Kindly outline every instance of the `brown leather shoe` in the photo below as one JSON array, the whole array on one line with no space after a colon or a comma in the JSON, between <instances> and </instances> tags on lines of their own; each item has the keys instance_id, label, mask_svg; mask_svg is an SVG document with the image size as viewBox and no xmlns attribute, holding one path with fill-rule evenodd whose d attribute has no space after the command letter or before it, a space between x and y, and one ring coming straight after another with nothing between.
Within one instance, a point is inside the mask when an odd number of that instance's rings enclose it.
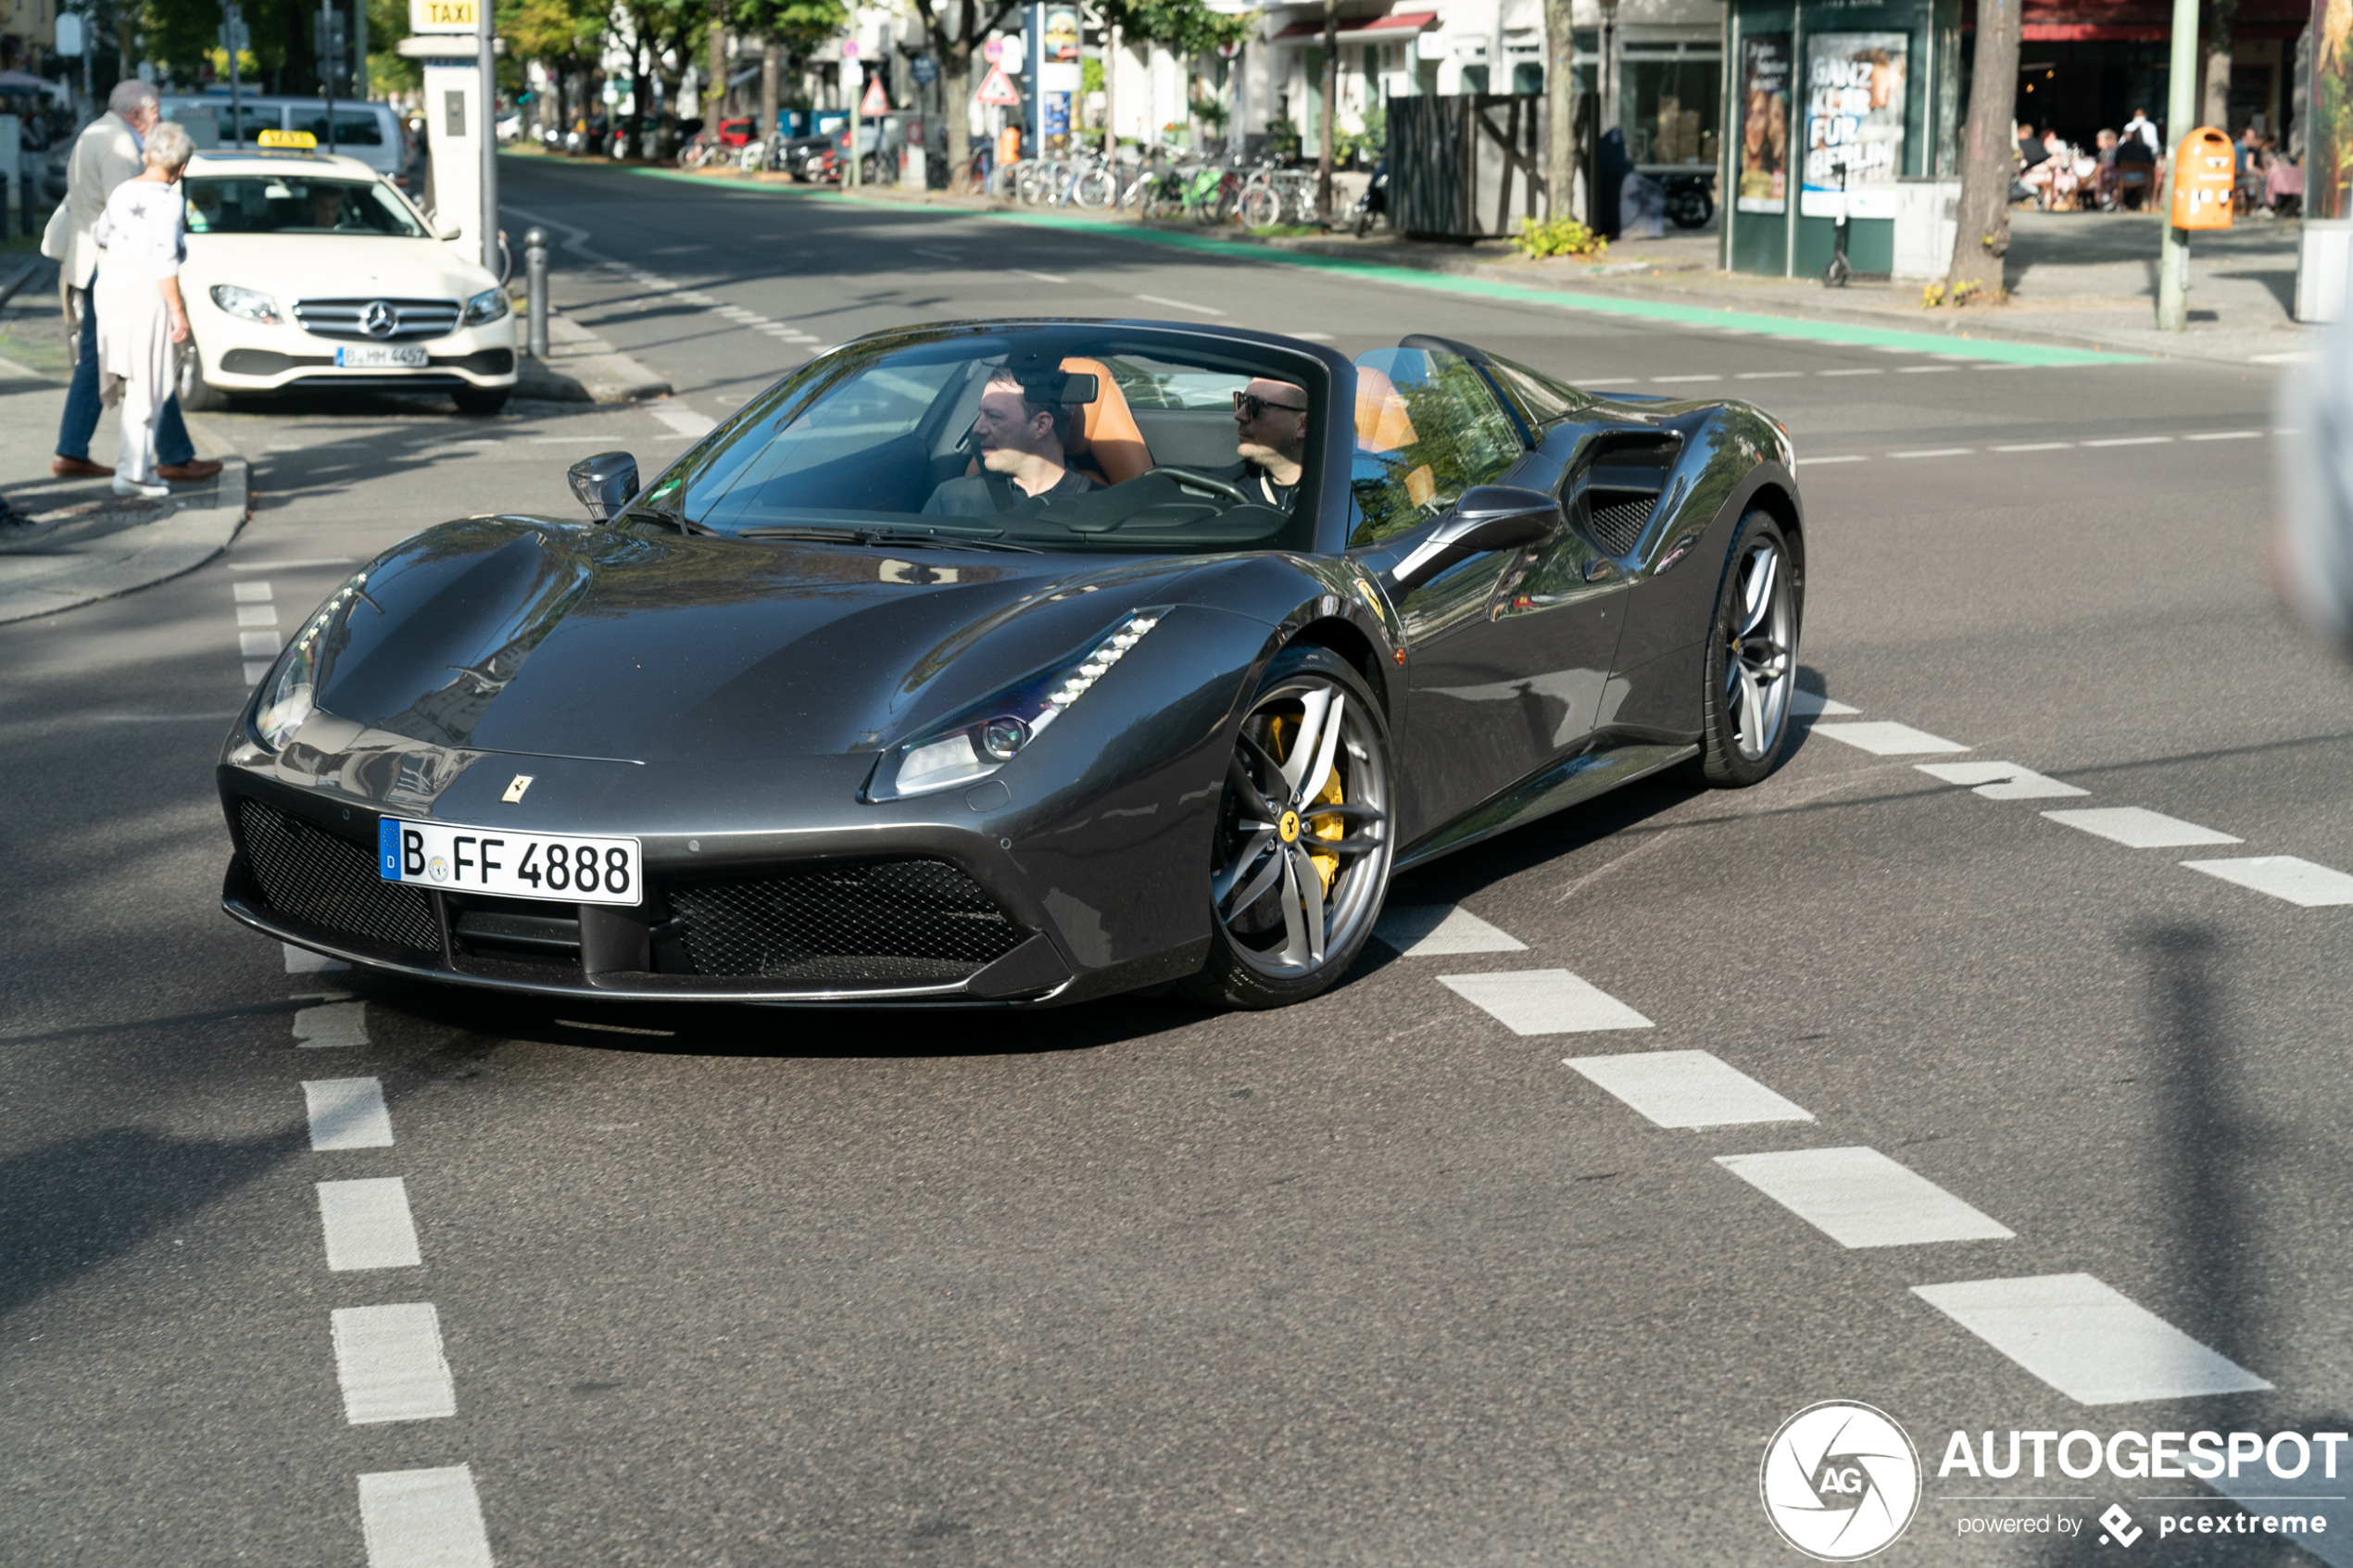
<instances>
[{"instance_id":1,"label":"brown leather shoe","mask_svg":"<svg viewBox=\"0 0 2353 1568\"><path fill-rule=\"evenodd\" d=\"M161 466L157 470L157 476L168 481L179 483L194 483L210 479L221 472L222 465L220 461L193 458L187 463Z\"/></svg>"},{"instance_id":2,"label":"brown leather shoe","mask_svg":"<svg viewBox=\"0 0 2353 1568\"><path fill-rule=\"evenodd\" d=\"M96 464L88 460L57 456L52 461L53 477L97 479L111 478L114 472L112 468Z\"/></svg>"}]
</instances>

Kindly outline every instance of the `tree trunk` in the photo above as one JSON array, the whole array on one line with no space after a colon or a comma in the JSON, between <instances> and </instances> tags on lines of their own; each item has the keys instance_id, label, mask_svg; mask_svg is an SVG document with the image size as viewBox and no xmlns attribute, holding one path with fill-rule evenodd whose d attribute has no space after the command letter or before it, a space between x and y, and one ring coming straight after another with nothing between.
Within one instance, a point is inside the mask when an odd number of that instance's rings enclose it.
<instances>
[{"instance_id":1,"label":"tree trunk","mask_svg":"<svg viewBox=\"0 0 2353 1568\"><path fill-rule=\"evenodd\" d=\"M1319 222L1328 227L1334 220L1333 176L1335 136L1334 123L1338 83L1337 25L1337 0L1324 0L1323 58L1321 74L1316 208Z\"/></svg>"},{"instance_id":2,"label":"tree trunk","mask_svg":"<svg viewBox=\"0 0 2353 1568\"><path fill-rule=\"evenodd\" d=\"M1546 0L1544 20L1549 59L1544 82L1547 98L1547 217L1555 221L1573 216L1577 153L1576 137L1577 100L1574 71L1573 13L1572 0Z\"/></svg>"},{"instance_id":3,"label":"tree trunk","mask_svg":"<svg viewBox=\"0 0 2353 1568\"><path fill-rule=\"evenodd\" d=\"M2206 82L2202 121L2231 134L2234 129L2229 122L2229 94L2238 0L2212 0L2210 26L2205 43ZM2177 144L2181 134L2176 132Z\"/></svg>"},{"instance_id":4,"label":"tree trunk","mask_svg":"<svg viewBox=\"0 0 2353 1568\"><path fill-rule=\"evenodd\" d=\"M762 42L760 86L760 121L754 129L754 139L764 141L778 134L779 114L779 80L783 51L780 44L774 38L764 38Z\"/></svg>"},{"instance_id":5,"label":"tree trunk","mask_svg":"<svg viewBox=\"0 0 2353 1568\"><path fill-rule=\"evenodd\" d=\"M711 0L708 26L706 82L699 107L706 125L708 145L718 141L720 122L724 117L726 90L729 69L725 48L724 0Z\"/></svg>"},{"instance_id":6,"label":"tree trunk","mask_svg":"<svg viewBox=\"0 0 2353 1568\"><path fill-rule=\"evenodd\" d=\"M1103 69L1105 97L1103 147L1105 158L1116 162L1116 88L1122 31L1118 24L1113 22L1107 30L1103 63Z\"/></svg>"},{"instance_id":7,"label":"tree trunk","mask_svg":"<svg viewBox=\"0 0 2353 1568\"><path fill-rule=\"evenodd\" d=\"M972 193L971 169L970 114L974 94L972 42L966 37L941 48L942 116L945 121L949 190L959 195Z\"/></svg>"},{"instance_id":8,"label":"tree trunk","mask_svg":"<svg viewBox=\"0 0 2353 1568\"><path fill-rule=\"evenodd\" d=\"M1962 182L1954 251L1947 276L1947 289L1957 301L1967 285L1976 284L1991 296L2003 283L2002 259L2009 245L2008 195L2014 177L2015 150L2011 136L2020 51L2023 0L1980 0L1970 102L1963 136Z\"/></svg>"}]
</instances>

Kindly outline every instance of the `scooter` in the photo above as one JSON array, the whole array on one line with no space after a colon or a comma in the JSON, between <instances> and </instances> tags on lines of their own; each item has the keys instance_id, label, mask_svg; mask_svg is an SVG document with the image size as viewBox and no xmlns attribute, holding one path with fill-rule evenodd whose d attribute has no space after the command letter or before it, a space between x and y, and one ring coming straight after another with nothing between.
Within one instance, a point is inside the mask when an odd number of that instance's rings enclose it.
<instances>
[{"instance_id":1,"label":"scooter","mask_svg":"<svg viewBox=\"0 0 2353 1568\"><path fill-rule=\"evenodd\" d=\"M1388 161L1384 158L1377 162L1366 189L1353 207L1351 226L1355 238L1364 238L1370 231L1376 218L1385 216L1387 212L1386 192L1389 181Z\"/></svg>"},{"instance_id":2,"label":"scooter","mask_svg":"<svg viewBox=\"0 0 2353 1568\"><path fill-rule=\"evenodd\" d=\"M1713 173L1673 171L1661 174L1658 179L1665 192L1665 217L1680 229L1692 230L1704 227L1714 214L1715 205L1708 187Z\"/></svg>"},{"instance_id":3,"label":"scooter","mask_svg":"<svg viewBox=\"0 0 2353 1568\"><path fill-rule=\"evenodd\" d=\"M1821 275L1824 287L1846 287L1854 272L1848 259L1847 166L1843 160L1833 163L1832 169L1839 179L1840 202L1834 226L1834 255Z\"/></svg>"}]
</instances>

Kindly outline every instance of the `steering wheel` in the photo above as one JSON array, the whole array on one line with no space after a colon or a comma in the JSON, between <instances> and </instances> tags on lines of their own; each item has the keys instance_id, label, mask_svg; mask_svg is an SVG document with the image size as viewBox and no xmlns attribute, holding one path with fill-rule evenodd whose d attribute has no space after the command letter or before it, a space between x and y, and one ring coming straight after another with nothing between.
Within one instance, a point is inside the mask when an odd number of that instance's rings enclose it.
<instances>
[{"instance_id":1,"label":"steering wheel","mask_svg":"<svg viewBox=\"0 0 2353 1568\"><path fill-rule=\"evenodd\" d=\"M1233 483L1197 470L1176 466L1163 465L1153 467L1139 478L1148 478L1157 475L1171 476L1185 483L1194 485L1230 497L1236 505L1264 505L1263 501L1252 497Z\"/></svg>"}]
</instances>

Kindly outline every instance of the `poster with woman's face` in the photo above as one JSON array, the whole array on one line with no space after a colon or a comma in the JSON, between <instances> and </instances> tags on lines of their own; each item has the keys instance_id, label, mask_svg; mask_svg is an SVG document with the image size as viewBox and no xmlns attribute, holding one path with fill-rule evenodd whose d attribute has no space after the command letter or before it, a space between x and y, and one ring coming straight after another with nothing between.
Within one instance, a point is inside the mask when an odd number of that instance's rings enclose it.
<instances>
[{"instance_id":1,"label":"poster with woman's face","mask_svg":"<svg viewBox=\"0 0 2353 1568\"><path fill-rule=\"evenodd\" d=\"M1802 214L1836 217L1843 180L1847 215L1852 218L1893 218L1895 214L1895 183L1902 171L1908 35L1901 32L1818 33L1808 38Z\"/></svg>"},{"instance_id":2,"label":"poster with woman's face","mask_svg":"<svg viewBox=\"0 0 2353 1568\"><path fill-rule=\"evenodd\" d=\"M1741 138L1736 191L1737 211L1780 213L1785 211L1788 160L1791 39L1789 32L1745 35L1742 40L1738 82L1741 110Z\"/></svg>"}]
</instances>

